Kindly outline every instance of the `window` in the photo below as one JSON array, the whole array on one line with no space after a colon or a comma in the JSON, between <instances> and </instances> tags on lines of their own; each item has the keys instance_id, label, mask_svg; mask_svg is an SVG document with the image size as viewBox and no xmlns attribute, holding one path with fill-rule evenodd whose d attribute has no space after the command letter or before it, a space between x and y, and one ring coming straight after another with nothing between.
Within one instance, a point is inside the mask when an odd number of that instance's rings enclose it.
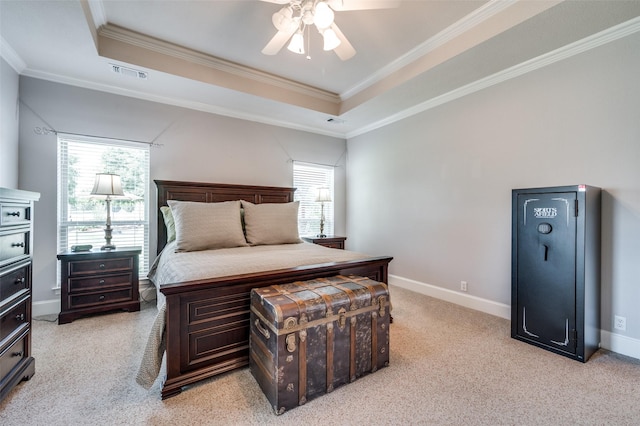
<instances>
[{"instance_id":1,"label":"window","mask_svg":"<svg viewBox=\"0 0 640 426\"><path fill-rule=\"evenodd\" d=\"M313 236L320 233L320 228L321 208L323 208L325 218L324 233L331 236L334 232L334 205L333 201L321 203L316 201L320 188L328 188L331 200L334 200L334 168L330 166L319 165L306 163L294 162L293 169L293 186L297 188L294 194L294 200L300 201L299 214L299 232L301 236Z\"/></svg>"},{"instance_id":2,"label":"window","mask_svg":"<svg viewBox=\"0 0 640 426\"><path fill-rule=\"evenodd\" d=\"M112 173L120 175L125 197L113 197L111 203L112 243L118 247L135 246L142 247L139 269L140 277L146 276L149 264L149 230L148 207L149 167L149 146L145 144L104 139L66 135L58 135L58 247L60 251L68 250L73 245L90 244L98 248L105 244L104 231L106 220L106 205L104 197L90 195L93 188L96 173Z\"/></svg>"}]
</instances>

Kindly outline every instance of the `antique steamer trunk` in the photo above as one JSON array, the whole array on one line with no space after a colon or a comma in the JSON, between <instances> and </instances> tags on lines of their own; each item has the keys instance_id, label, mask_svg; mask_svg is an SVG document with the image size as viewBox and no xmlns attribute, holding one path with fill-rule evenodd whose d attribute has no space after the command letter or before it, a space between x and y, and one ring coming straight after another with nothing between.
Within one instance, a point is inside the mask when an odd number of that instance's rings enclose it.
<instances>
[{"instance_id":1,"label":"antique steamer trunk","mask_svg":"<svg viewBox=\"0 0 640 426\"><path fill-rule=\"evenodd\" d=\"M253 289L251 295L250 369L276 413L280 414L366 374L389 365L389 341L390 305L388 289L386 285L364 277L350 276L333 277Z\"/></svg>"}]
</instances>

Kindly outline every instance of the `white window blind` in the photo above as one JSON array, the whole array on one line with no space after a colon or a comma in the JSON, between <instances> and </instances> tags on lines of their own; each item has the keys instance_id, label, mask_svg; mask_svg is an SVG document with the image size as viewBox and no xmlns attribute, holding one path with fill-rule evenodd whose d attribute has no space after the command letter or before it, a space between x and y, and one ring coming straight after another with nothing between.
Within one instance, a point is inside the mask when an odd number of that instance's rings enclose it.
<instances>
[{"instance_id":1,"label":"white window blind","mask_svg":"<svg viewBox=\"0 0 640 426\"><path fill-rule=\"evenodd\" d=\"M294 162L293 169L293 186L297 188L294 194L294 200L300 201L299 212L299 232L301 236L314 236L320 233L321 203L316 201L318 194L320 188L328 188L332 202L324 202L324 212L325 218L324 233L331 236L334 232L334 167L328 166L298 162Z\"/></svg>"},{"instance_id":2,"label":"white window blind","mask_svg":"<svg viewBox=\"0 0 640 426\"><path fill-rule=\"evenodd\" d=\"M125 197L112 197L111 208L111 218L113 231L111 243L119 247L129 247L136 246L142 249L139 265L139 275L145 278L149 265L149 222L148 218L149 156L149 148L147 144L82 137L59 135L58 141L58 247L60 251L68 250L73 245L90 244L97 248L105 244L104 231L106 220L106 205L104 196L94 196L90 194L93 188L96 173L112 173L120 175Z\"/></svg>"}]
</instances>

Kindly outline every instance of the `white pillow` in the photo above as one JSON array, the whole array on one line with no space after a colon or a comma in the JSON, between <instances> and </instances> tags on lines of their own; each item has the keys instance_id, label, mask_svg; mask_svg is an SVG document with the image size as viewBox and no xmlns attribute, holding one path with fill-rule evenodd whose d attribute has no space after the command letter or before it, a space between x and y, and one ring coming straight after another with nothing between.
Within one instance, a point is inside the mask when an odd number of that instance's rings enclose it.
<instances>
[{"instance_id":1,"label":"white pillow","mask_svg":"<svg viewBox=\"0 0 640 426\"><path fill-rule=\"evenodd\" d=\"M244 209L244 217L246 240L250 245L284 244L301 242L298 231L298 214L299 202L281 203L272 203L254 204L243 200L242 205Z\"/></svg>"},{"instance_id":2,"label":"white pillow","mask_svg":"<svg viewBox=\"0 0 640 426\"><path fill-rule=\"evenodd\" d=\"M239 201L233 201L214 203L192 202L184 201L168 200L167 203L171 209L174 220L176 233L176 251L193 251L209 249L238 247L247 245L242 230Z\"/></svg>"}]
</instances>

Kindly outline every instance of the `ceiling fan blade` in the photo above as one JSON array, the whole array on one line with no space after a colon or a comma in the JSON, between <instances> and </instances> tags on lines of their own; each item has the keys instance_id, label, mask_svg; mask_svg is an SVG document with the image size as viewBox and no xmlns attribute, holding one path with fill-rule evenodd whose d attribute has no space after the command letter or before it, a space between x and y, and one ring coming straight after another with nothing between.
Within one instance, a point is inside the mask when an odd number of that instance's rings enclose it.
<instances>
[{"instance_id":1,"label":"ceiling fan blade","mask_svg":"<svg viewBox=\"0 0 640 426\"><path fill-rule=\"evenodd\" d=\"M278 31L275 35L267 44L262 50L262 53L266 55L276 55L282 48L291 37L294 33L296 29L295 28L291 31Z\"/></svg>"},{"instance_id":2,"label":"ceiling fan blade","mask_svg":"<svg viewBox=\"0 0 640 426\"><path fill-rule=\"evenodd\" d=\"M341 42L337 47L333 49L336 54L341 60L345 61L353 57L356 53L356 51L338 27L334 22L330 27L336 34L336 35Z\"/></svg>"},{"instance_id":3,"label":"ceiling fan blade","mask_svg":"<svg viewBox=\"0 0 640 426\"><path fill-rule=\"evenodd\" d=\"M328 5L335 11L363 10L374 9L382 9L395 8L400 5L400 0L327 0Z\"/></svg>"}]
</instances>

